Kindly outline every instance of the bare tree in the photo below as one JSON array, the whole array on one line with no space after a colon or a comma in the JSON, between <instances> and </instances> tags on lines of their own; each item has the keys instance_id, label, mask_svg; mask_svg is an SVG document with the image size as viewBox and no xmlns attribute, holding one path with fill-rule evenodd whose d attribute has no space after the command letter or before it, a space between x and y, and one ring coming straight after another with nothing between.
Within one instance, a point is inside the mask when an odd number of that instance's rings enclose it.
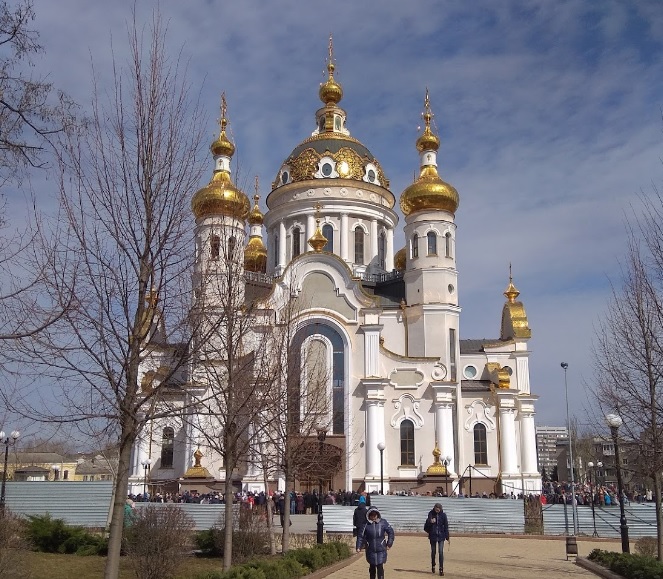
<instances>
[{"instance_id":1,"label":"bare tree","mask_svg":"<svg viewBox=\"0 0 663 579\"><path fill-rule=\"evenodd\" d=\"M595 345L596 382L594 396L604 414L617 410L623 419L622 436L639 443L641 459L636 462L646 468L646 473L653 481L656 510L659 561L663 555L663 522L661 512L661 472L663 468L663 370L663 248L663 232L660 221L663 217L663 203L657 194L652 198L643 198L644 214L635 228L630 228L627 258L621 270L622 277L620 286L613 288L613 293L606 315L599 324Z\"/></svg>"},{"instance_id":2,"label":"bare tree","mask_svg":"<svg viewBox=\"0 0 663 579\"><path fill-rule=\"evenodd\" d=\"M181 54L170 57L166 49L167 30L156 11L149 26L144 28L134 19L128 26L129 63L122 65L113 53L114 91L110 94L94 92L89 130L75 135L64 134L60 144L60 209L56 251L50 254L50 296L65 307L63 317L23 345L42 381L47 380L55 393L50 407L62 411L42 410L39 419L75 423L82 431L117 441L118 457L105 578L118 578L124 504L127 492L132 447L148 419L158 418L153 402L182 387L180 376L192 349L186 338L190 333L188 310L192 223L188 194L196 189L202 174L201 149L203 124L196 99L192 99ZM145 374L140 363L149 356L161 360L168 371ZM32 398L23 398L22 411L36 413ZM68 304L69 296L75 296L74 303Z\"/></svg>"}]
</instances>

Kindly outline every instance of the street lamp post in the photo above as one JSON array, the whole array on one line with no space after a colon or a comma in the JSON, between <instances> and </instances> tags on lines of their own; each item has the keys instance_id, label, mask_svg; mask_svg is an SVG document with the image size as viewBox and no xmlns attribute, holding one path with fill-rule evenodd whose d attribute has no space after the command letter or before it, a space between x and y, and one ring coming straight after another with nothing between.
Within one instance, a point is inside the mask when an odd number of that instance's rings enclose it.
<instances>
[{"instance_id":1,"label":"street lamp post","mask_svg":"<svg viewBox=\"0 0 663 579\"><path fill-rule=\"evenodd\" d=\"M570 474L572 506L573 530L573 535L578 535L577 506L575 491L574 468L574 460L569 409L568 388L567 375L568 363L562 361L561 366L564 371L566 410L567 426L569 446Z\"/></svg>"},{"instance_id":2,"label":"street lamp post","mask_svg":"<svg viewBox=\"0 0 663 579\"><path fill-rule=\"evenodd\" d=\"M597 481L597 477L595 468L602 468L602 462L597 462L595 466L591 461L587 463L589 475L589 479L591 494L591 503L593 522L593 537L598 537L596 525L595 504L595 486ZM594 481L592 484L592 471L594 471Z\"/></svg>"},{"instance_id":3,"label":"street lamp post","mask_svg":"<svg viewBox=\"0 0 663 579\"><path fill-rule=\"evenodd\" d=\"M318 506L317 529L317 544L323 544L324 540L324 529L323 508L322 485L322 471L320 468L319 473L319 487ZM322 456L324 442L326 438L326 430L321 428L317 432L317 436L319 443L319 455Z\"/></svg>"},{"instance_id":4,"label":"street lamp post","mask_svg":"<svg viewBox=\"0 0 663 579\"><path fill-rule=\"evenodd\" d=\"M147 459L140 462L143 467L144 471L143 499L147 498L147 492L146 494L147 484L147 479L149 472L149 471L151 464L151 459Z\"/></svg>"},{"instance_id":5,"label":"street lamp post","mask_svg":"<svg viewBox=\"0 0 663 579\"><path fill-rule=\"evenodd\" d=\"M5 444L4 462L2 480L0 495L0 517L4 516L5 509L6 485L7 476L8 454L10 444L15 444L20 435L19 431L12 431L10 435L6 436L4 431L0 431L0 439Z\"/></svg>"},{"instance_id":6,"label":"street lamp post","mask_svg":"<svg viewBox=\"0 0 663 579\"><path fill-rule=\"evenodd\" d=\"M445 494L448 498L448 489L449 477L448 466L451 462L451 457L446 455L443 459L443 464L445 468Z\"/></svg>"},{"instance_id":7,"label":"street lamp post","mask_svg":"<svg viewBox=\"0 0 663 579\"><path fill-rule=\"evenodd\" d=\"M628 528L625 512L624 497L624 489L619 451L618 434L618 429L622 426L623 422L622 418L616 414L608 414L605 418L610 428L615 450L615 463L618 487L620 511L620 531L623 553L630 553L629 537Z\"/></svg>"},{"instance_id":8,"label":"street lamp post","mask_svg":"<svg viewBox=\"0 0 663 579\"><path fill-rule=\"evenodd\" d=\"M380 494L384 496L384 467L383 454L386 447L384 442L380 442L377 446L380 453Z\"/></svg>"}]
</instances>

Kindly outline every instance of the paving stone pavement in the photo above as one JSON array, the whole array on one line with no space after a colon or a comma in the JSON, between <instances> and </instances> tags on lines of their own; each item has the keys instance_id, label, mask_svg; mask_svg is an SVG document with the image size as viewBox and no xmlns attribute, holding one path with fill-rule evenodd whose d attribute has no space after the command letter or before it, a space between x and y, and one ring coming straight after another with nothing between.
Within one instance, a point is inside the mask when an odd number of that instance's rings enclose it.
<instances>
[{"instance_id":1,"label":"paving stone pavement","mask_svg":"<svg viewBox=\"0 0 663 579\"><path fill-rule=\"evenodd\" d=\"M566 559L564 537L548 538L453 536L449 547L445 543L445 578L502 579L546 579L560 577L595 577L597 576ZM426 535L421 536L397 535L395 544L389 553L385 571L385 579L422 579L427 576L433 577L430 566L430 548ZM350 565L327 576L328 579L368 579L368 565L362 552ZM579 556L586 556L595 548L619 551L621 547L619 541L599 541L578 539Z\"/></svg>"}]
</instances>

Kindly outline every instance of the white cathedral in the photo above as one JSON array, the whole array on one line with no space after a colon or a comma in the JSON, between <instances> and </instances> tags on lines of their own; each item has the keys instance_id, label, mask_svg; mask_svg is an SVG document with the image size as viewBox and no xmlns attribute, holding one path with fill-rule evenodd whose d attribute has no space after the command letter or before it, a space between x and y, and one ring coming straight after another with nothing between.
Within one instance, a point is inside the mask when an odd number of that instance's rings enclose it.
<instances>
[{"instance_id":1,"label":"white cathedral","mask_svg":"<svg viewBox=\"0 0 663 579\"><path fill-rule=\"evenodd\" d=\"M394 236L400 221L394 207L397 201L382 167L366 146L349 134L346 113L339 105L344 92L335 78L331 46L327 78L318 91L323 106L316 112L316 129L284 159L266 201L268 210L264 215L231 180L231 161L235 148L226 135L227 113L223 107L220 136L211 146L215 167L211 182L192 196L196 258L194 277L207 270L219 256L219 224L232 225L234 240L245 248L242 278L254 300L257 288L275 304L274 296L294 290L308 299L292 347L304 348L301 336L316 341L330 363L328 392L329 418L323 443L339 451L341 467L324 482L328 488L374 491L435 491L540 492L534 421L536 396L530 390L528 341L532 337L525 311L511 278L506 289L499 336L493 339L460 339L460 329L455 214L459 205L458 191L439 177L437 159L440 140L431 127L432 113L426 92L423 131L415 143L420 157L420 175L398 198L404 220L405 247L394 252ZM129 492L140 493L148 482L150 489L222 489L226 476L232 476L238 490L255 491L266 490L261 466L247 459L236 472L226 473L220 455L201 443L184 421L175 416L149 424L133 449ZM151 353L143 362L143 375L164 361L166 348ZM285 488L282 474L270 471L267 491ZM306 488L303 481L296 481L297 490Z\"/></svg>"}]
</instances>

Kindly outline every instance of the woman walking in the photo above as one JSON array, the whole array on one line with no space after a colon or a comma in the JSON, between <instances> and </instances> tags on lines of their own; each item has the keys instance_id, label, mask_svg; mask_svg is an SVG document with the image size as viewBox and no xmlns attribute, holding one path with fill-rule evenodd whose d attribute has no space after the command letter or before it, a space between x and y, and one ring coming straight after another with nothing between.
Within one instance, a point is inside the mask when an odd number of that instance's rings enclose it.
<instances>
[{"instance_id":1,"label":"woman walking","mask_svg":"<svg viewBox=\"0 0 663 579\"><path fill-rule=\"evenodd\" d=\"M431 560L432 572L435 573L436 559L436 550L439 550L439 575L444 576L443 564L444 560L443 549L445 540L450 544L448 520L446 515L443 511L441 503L436 503L433 508L429 513L423 530L428 533L431 550Z\"/></svg>"},{"instance_id":2,"label":"woman walking","mask_svg":"<svg viewBox=\"0 0 663 579\"><path fill-rule=\"evenodd\" d=\"M362 530L358 529L356 548L357 553L365 547L366 553L366 559L369 564L369 575L370 579L384 579L384 564L387 560L387 552L394 543L394 533L393 529L386 519L382 519L378 510L376 507L370 507L366 513L367 521Z\"/></svg>"}]
</instances>

